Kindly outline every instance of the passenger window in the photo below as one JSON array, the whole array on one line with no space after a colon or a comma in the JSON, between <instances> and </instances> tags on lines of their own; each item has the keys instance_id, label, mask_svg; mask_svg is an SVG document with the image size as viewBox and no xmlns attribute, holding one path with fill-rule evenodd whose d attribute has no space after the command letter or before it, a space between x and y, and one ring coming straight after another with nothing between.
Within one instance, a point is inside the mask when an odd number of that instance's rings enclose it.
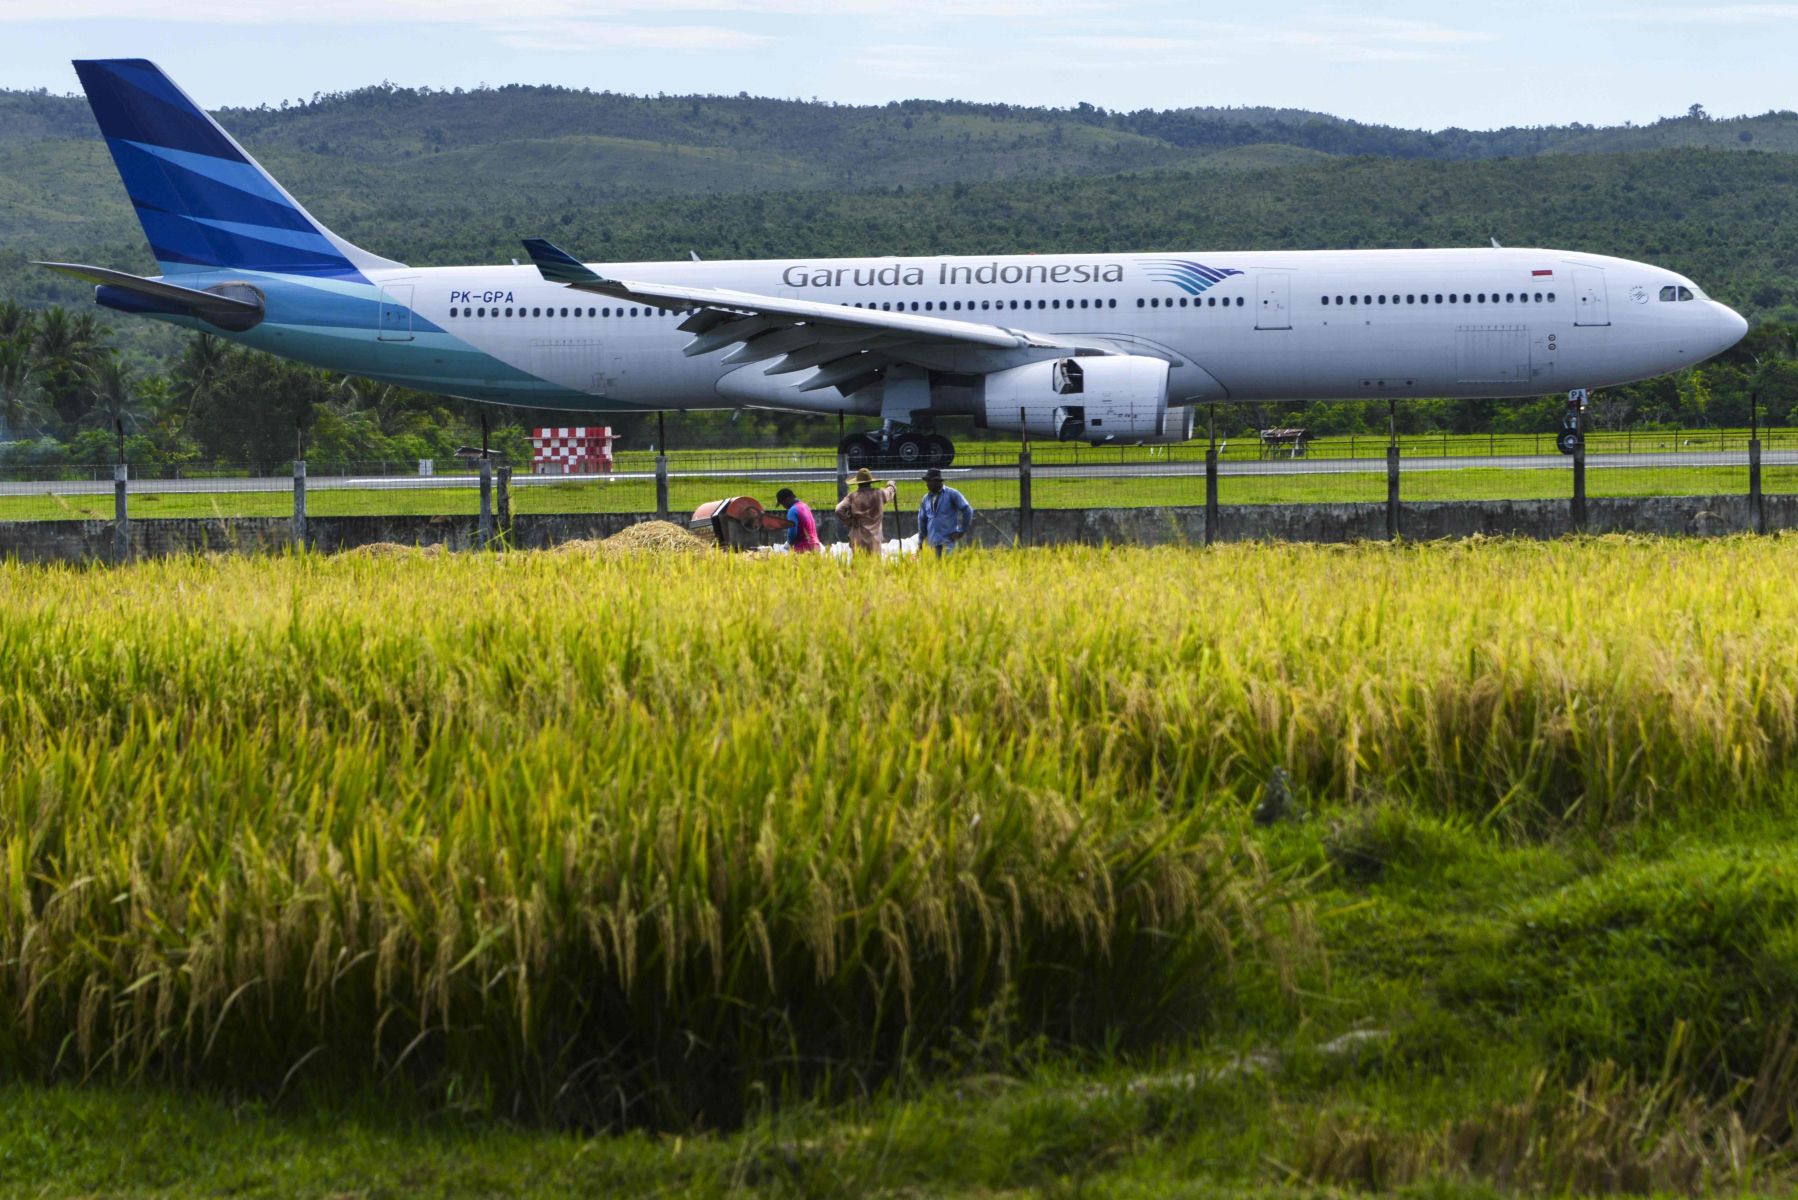
<instances>
[{"instance_id":1,"label":"passenger window","mask_svg":"<svg viewBox=\"0 0 1798 1200\"><path fill-rule=\"evenodd\" d=\"M1416 296L1413 294L1406 294L1406 304L1416 304Z\"/></svg>"},{"instance_id":2,"label":"passenger window","mask_svg":"<svg viewBox=\"0 0 1798 1200\"><path fill-rule=\"evenodd\" d=\"M1511 303L1515 302L1515 293L1505 293L1505 299L1507 303Z\"/></svg>"},{"instance_id":3,"label":"passenger window","mask_svg":"<svg viewBox=\"0 0 1798 1200\"><path fill-rule=\"evenodd\" d=\"M1356 296L1351 295L1349 298L1349 302L1352 306L1358 304L1359 298Z\"/></svg>"},{"instance_id":4,"label":"passenger window","mask_svg":"<svg viewBox=\"0 0 1798 1200\"><path fill-rule=\"evenodd\" d=\"M1384 305L1387 301L1387 297L1382 293L1377 299L1377 301L1380 305Z\"/></svg>"},{"instance_id":5,"label":"passenger window","mask_svg":"<svg viewBox=\"0 0 1798 1200\"><path fill-rule=\"evenodd\" d=\"M1554 303L1556 299L1556 293L1552 292L1547 293L1547 302Z\"/></svg>"},{"instance_id":6,"label":"passenger window","mask_svg":"<svg viewBox=\"0 0 1798 1200\"><path fill-rule=\"evenodd\" d=\"M484 307L478 309L476 315L480 317L486 317L486 311Z\"/></svg>"},{"instance_id":7,"label":"passenger window","mask_svg":"<svg viewBox=\"0 0 1798 1200\"><path fill-rule=\"evenodd\" d=\"M1326 296L1321 297L1321 305L1328 306L1330 302L1330 298L1326 295Z\"/></svg>"}]
</instances>

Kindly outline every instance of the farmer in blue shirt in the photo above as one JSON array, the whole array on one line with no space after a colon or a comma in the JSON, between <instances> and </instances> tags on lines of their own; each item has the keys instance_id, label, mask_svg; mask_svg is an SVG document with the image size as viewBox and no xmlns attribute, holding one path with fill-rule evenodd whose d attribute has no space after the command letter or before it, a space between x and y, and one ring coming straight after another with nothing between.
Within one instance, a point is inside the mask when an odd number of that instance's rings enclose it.
<instances>
[{"instance_id":1,"label":"farmer in blue shirt","mask_svg":"<svg viewBox=\"0 0 1798 1200\"><path fill-rule=\"evenodd\" d=\"M956 544L972 529L973 508L958 490L944 486L941 470L932 467L924 475L927 491L920 505L918 520L920 543L931 546L940 555L954 549Z\"/></svg>"}]
</instances>

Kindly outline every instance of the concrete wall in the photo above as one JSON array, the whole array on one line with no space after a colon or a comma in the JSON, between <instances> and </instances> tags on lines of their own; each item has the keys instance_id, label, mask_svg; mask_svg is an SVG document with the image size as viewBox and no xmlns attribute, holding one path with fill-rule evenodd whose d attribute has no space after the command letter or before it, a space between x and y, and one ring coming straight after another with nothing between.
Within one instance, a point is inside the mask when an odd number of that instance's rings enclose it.
<instances>
[{"instance_id":1,"label":"concrete wall","mask_svg":"<svg viewBox=\"0 0 1798 1200\"><path fill-rule=\"evenodd\" d=\"M1563 500L1405 503L1400 512L1400 535L1415 540L1489 536L1557 537L1572 533L1570 504ZM1204 536L1204 509L1195 507L1038 510L1033 517L1037 544L1140 544L1201 543ZM1220 509L1219 540L1325 542L1384 539L1384 504L1230 505ZM1709 536L1748 532L1753 528L1749 502L1745 496L1589 498L1587 531ZM291 545L292 527L288 518L142 519L129 524L131 555L137 558L208 552L281 552ZM313 517L308 522L309 544L316 550L331 552L379 542L471 549L478 543L478 523L473 516ZM0 522L0 558L48 562L110 561L114 554L114 526L108 521ZM536 550L571 540L605 537L653 515L620 513L516 516L511 545ZM1017 510L980 511L972 540L986 546L1011 545L1018 536ZM1767 496L1763 503L1768 530L1798 528L1798 495ZM906 534L915 532L909 507L897 517ZM838 537L834 519L823 520L826 540Z\"/></svg>"}]
</instances>

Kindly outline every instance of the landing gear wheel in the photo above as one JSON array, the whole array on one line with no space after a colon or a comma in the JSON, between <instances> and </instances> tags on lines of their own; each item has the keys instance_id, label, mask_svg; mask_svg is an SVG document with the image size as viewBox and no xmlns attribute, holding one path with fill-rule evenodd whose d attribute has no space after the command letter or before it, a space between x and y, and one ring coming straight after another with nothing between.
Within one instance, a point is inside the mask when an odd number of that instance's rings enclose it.
<instances>
[{"instance_id":1,"label":"landing gear wheel","mask_svg":"<svg viewBox=\"0 0 1798 1200\"><path fill-rule=\"evenodd\" d=\"M941 468L950 466L954 458L954 444L948 437L935 433L925 436L926 447L925 456L925 465Z\"/></svg>"},{"instance_id":2,"label":"landing gear wheel","mask_svg":"<svg viewBox=\"0 0 1798 1200\"><path fill-rule=\"evenodd\" d=\"M878 453L878 449L872 439L864 434L848 436L840 444L839 450L845 459L849 470L853 472L863 467L871 467Z\"/></svg>"},{"instance_id":3,"label":"landing gear wheel","mask_svg":"<svg viewBox=\"0 0 1798 1200\"><path fill-rule=\"evenodd\" d=\"M1570 456L1576 454L1583 444L1583 437L1579 432L1571 430L1565 430L1557 436L1557 449L1564 455Z\"/></svg>"},{"instance_id":4,"label":"landing gear wheel","mask_svg":"<svg viewBox=\"0 0 1798 1200\"><path fill-rule=\"evenodd\" d=\"M892 447L892 461L895 466L904 469L916 469L925 466L929 445L927 436L916 433L906 433L895 438Z\"/></svg>"}]
</instances>

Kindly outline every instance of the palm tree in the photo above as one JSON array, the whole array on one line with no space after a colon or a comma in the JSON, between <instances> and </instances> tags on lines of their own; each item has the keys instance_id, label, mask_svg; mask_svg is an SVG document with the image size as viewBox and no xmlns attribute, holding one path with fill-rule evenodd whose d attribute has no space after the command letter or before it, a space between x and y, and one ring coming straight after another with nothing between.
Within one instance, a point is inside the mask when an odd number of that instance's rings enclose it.
<instances>
[{"instance_id":1,"label":"palm tree","mask_svg":"<svg viewBox=\"0 0 1798 1200\"><path fill-rule=\"evenodd\" d=\"M0 437L18 441L33 432L41 432L45 409L38 386L29 344L21 339L0 339Z\"/></svg>"},{"instance_id":2,"label":"palm tree","mask_svg":"<svg viewBox=\"0 0 1798 1200\"><path fill-rule=\"evenodd\" d=\"M32 341L36 331L37 319L34 311L12 300L0 300L0 341L20 340L28 344Z\"/></svg>"},{"instance_id":3,"label":"palm tree","mask_svg":"<svg viewBox=\"0 0 1798 1200\"><path fill-rule=\"evenodd\" d=\"M90 312L74 316L61 307L52 307L44 312L37 324L35 349L39 382L45 398L65 423L72 425L80 421L86 392L85 371L103 351L99 343L99 326Z\"/></svg>"},{"instance_id":4,"label":"palm tree","mask_svg":"<svg viewBox=\"0 0 1798 1200\"><path fill-rule=\"evenodd\" d=\"M180 406L180 421L183 427L197 409L203 411L212 399L230 363L232 352L231 344L209 333L200 333L187 342L181 358L173 370L173 396Z\"/></svg>"},{"instance_id":5,"label":"palm tree","mask_svg":"<svg viewBox=\"0 0 1798 1200\"><path fill-rule=\"evenodd\" d=\"M81 422L85 425L109 429L124 425L136 426L139 418L135 386L129 367L115 355L109 353L90 362L83 370L83 393L88 403Z\"/></svg>"}]
</instances>

